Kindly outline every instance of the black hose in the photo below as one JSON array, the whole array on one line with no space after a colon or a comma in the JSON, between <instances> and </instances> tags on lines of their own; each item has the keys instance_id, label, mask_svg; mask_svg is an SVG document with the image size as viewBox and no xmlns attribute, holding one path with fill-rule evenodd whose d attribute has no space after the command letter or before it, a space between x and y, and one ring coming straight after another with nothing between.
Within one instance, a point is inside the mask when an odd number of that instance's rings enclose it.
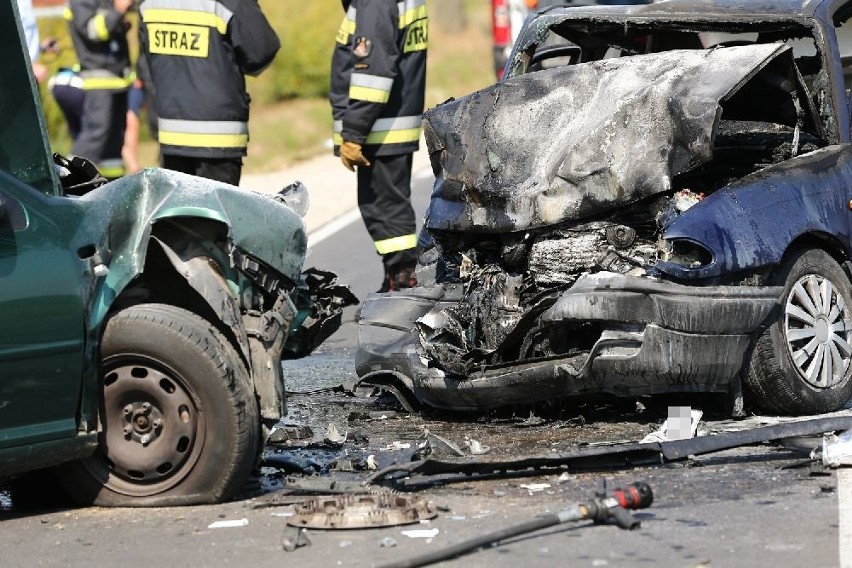
<instances>
[{"instance_id":1,"label":"black hose","mask_svg":"<svg viewBox=\"0 0 852 568\"><path fill-rule=\"evenodd\" d=\"M550 514L525 523L513 526L468 540L446 548L409 559L385 565L379 568L413 568L432 564L453 558L510 538L516 536L571 521L581 520L587 518L581 511L580 507L575 507L556 514Z\"/></svg>"}]
</instances>

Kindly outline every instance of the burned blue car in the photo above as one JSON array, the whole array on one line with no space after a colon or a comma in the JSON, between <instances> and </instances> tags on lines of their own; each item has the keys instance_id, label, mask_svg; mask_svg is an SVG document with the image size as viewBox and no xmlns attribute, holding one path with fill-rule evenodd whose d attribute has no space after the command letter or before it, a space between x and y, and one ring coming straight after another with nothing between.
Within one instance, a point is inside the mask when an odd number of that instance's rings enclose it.
<instances>
[{"instance_id":1,"label":"burned blue car","mask_svg":"<svg viewBox=\"0 0 852 568\"><path fill-rule=\"evenodd\" d=\"M781 414L830 412L846 405L852 395L852 261L852 152L845 48L852 1L790 0L767 2L680 0L639 6L555 7L527 20L500 83L426 112L424 129L436 180L427 216L419 286L411 290L370 296L360 311L358 369L361 382L393 391L407 408L484 409L598 393L632 397L660 393L729 393L734 414L747 406Z\"/></svg>"}]
</instances>

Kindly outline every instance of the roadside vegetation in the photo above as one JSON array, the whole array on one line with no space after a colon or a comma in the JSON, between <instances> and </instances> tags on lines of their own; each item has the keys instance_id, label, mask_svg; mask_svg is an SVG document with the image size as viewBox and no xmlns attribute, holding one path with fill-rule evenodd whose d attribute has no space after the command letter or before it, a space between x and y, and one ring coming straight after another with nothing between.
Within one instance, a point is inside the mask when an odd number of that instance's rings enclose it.
<instances>
[{"instance_id":1,"label":"roadside vegetation","mask_svg":"<svg viewBox=\"0 0 852 568\"><path fill-rule=\"evenodd\" d=\"M282 48L270 68L257 78L249 78L248 89L252 97L251 139L244 173L272 171L328 151L332 120L327 100L330 60L334 37L343 15L340 3L335 1L305 2L294 0L259 0L282 41ZM430 0L431 19L427 82L427 106L432 107L452 97L462 96L493 82L489 5L488 0ZM41 59L54 73L60 66L72 66L76 61L66 22L58 17L38 21L42 38L56 37L61 51L58 55L46 55ZM63 117L45 84L41 89L53 149L61 153L69 152L71 143ZM156 165L157 147L144 126L140 151L143 165ZM464 3L463 19L438 17L447 14L446 1ZM136 21L130 34L132 55L138 52Z\"/></svg>"}]
</instances>

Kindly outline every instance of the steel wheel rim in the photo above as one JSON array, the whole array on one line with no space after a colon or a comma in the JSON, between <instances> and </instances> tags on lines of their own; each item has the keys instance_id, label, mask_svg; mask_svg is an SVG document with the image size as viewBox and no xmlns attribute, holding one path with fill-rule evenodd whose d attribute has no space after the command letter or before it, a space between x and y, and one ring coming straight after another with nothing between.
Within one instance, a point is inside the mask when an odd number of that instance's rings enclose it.
<instances>
[{"instance_id":1,"label":"steel wheel rim","mask_svg":"<svg viewBox=\"0 0 852 568\"><path fill-rule=\"evenodd\" d=\"M792 361L800 375L810 386L823 389L834 387L845 379L852 357L852 346L850 340L852 329L848 306L835 285L827 278L818 274L807 274L798 279L790 291L785 306L784 335Z\"/></svg>"},{"instance_id":2,"label":"steel wheel rim","mask_svg":"<svg viewBox=\"0 0 852 568\"><path fill-rule=\"evenodd\" d=\"M142 497L157 494L174 487L186 477L197 461L204 443L205 418L194 394L177 373L147 358L125 358L106 363L103 373L103 421L100 439L101 451L98 455L85 461L84 465L97 480L114 491L131 496Z\"/></svg>"}]
</instances>

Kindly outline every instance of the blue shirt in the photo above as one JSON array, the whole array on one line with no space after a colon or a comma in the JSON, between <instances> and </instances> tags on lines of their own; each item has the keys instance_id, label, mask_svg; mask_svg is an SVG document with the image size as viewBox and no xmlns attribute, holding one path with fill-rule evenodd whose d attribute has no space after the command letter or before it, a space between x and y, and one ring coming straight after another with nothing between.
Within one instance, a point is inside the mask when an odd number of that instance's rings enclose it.
<instances>
[{"instance_id":1,"label":"blue shirt","mask_svg":"<svg viewBox=\"0 0 852 568\"><path fill-rule=\"evenodd\" d=\"M40 49L40 41L36 16L32 4L32 0L17 0L20 17L31 61L35 61L39 55Z\"/></svg>"}]
</instances>

